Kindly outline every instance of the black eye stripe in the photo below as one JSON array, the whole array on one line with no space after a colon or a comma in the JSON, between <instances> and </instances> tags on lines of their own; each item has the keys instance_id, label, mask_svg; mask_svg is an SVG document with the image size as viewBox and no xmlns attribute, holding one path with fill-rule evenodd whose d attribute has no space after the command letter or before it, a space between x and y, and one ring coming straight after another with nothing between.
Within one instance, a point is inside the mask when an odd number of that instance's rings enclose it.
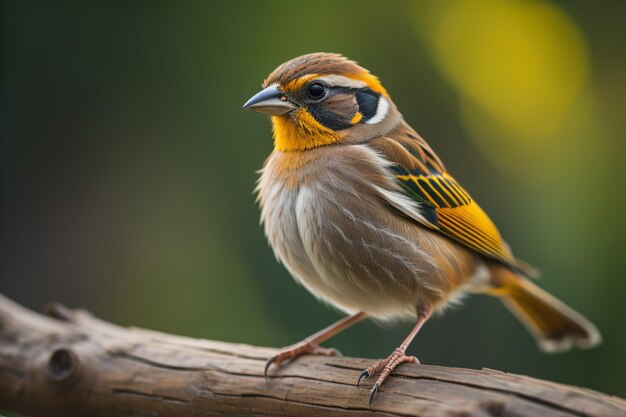
<instances>
[{"instance_id":1,"label":"black eye stripe","mask_svg":"<svg viewBox=\"0 0 626 417\"><path fill-rule=\"evenodd\" d=\"M326 110L323 106L317 105L312 105L307 107L307 109L312 116L321 124L333 130L337 131L346 129L352 126L350 122L342 119L336 114L331 111Z\"/></svg>"},{"instance_id":2,"label":"black eye stripe","mask_svg":"<svg viewBox=\"0 0 626 417\"><path fill-rule=\"evenodd\" d=\"M339 93L350 93L358 91L358 89L351 88L347 87L339 86L328 86L329 92L336 94Z\"/></svg>"},{"instance_id":3,"label":"black eye stripe","mask_svg":"<svg viewBox=\"0 0 626 417\"><path fill-rule=\"evenodd\" d=\"M325 89L324 95L320 98L311 98L308 91L312 83L300 90L302 94L306 94L305 102L308 112L321 124L333 130L337 131L347 129L355 125L351 121L352 114L347 118L328 108L329 105L327 100L336 95L341 94L354 95L359 111L363 116L359 123L365 122L375 116L378 108L379 101L381 94L374 91L369 88L354 88L342 86L334 86L324 85Z\"/></svg>"}]
</instances>

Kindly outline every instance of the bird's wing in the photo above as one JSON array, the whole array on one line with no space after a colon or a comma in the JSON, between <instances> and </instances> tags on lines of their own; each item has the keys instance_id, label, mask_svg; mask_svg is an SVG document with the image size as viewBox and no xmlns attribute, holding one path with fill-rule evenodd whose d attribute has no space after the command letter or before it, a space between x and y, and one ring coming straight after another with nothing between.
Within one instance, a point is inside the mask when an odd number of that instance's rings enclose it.
<instances>
[{"instance_id":1,"label":"bird's wing","mask_svg":"<svg viewBox=\"0 0 626 417\"><path fill-rule=\"evenodd\" d=\"M412 217L424 225L448 237L483 256L497 260L528 275L537 275L532 269L514 258L493 222L462 186L450 175L446 172L442 163L426 142L407 126L396 135L374 139L368 144L392 163L391 169L406 195L419 203L421 215Z\"/></svg>"}]
</instances>

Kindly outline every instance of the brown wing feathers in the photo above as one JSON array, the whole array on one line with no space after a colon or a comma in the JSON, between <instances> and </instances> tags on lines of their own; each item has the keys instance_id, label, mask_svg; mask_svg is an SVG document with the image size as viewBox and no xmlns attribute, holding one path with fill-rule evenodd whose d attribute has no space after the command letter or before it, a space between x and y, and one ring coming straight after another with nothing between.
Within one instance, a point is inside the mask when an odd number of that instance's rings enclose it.
<instances>
[{"instance_id":1,"label":"brown wing feathers","mask_svg":"<svg viewBox=\"0 0 626 417\"><path fill-rule=\"evenodd\" d=\"M455 179L447 173L441 161L427 143L407 125L404 123L387 137L376 138L369 144L383 154L387 159L395 164L393 169L397 179L408 195L420 202L424 212L424 216L428 222L427 226L434 229L480 254L517 268L517 262L512 256L496 227L487 215Z\"/></svg>"}]
</instances>

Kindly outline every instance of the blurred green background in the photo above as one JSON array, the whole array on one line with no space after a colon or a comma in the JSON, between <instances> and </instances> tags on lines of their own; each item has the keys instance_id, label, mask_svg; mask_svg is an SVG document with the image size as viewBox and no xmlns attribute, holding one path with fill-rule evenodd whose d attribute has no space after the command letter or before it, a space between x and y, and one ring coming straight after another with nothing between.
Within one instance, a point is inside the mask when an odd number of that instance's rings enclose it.
<instances>
[{"instance_id":1,"label":"blurred green background","mask_svg":"<svg viewBox=\"0 0 626 417\"><path fill-rule=\"evenodd\" d=\"M407 120L432 144L449 167L492 217L518 256L543 269L541 285L595 321L606 341L596 350L546 356L497 300L478 296L428 324L409 350L425 363L475 368L489 367L588 387L626 397L626 280L624 276L625 192L623 166L626 155L624 100L626 93L626 2L477 0L469 1L430 1L204 2L200 1L66 2L2 1L1 6L1 292L35 309L52 300L88 309L106 320L197 337L273 346L289 345L339 318L340 314L316 302L276 261L264 238L252 192L258 170L273 147L268 120L240 107L257 90L265 76L279 64L301 54L319 51L338 52L356 60L379 76ZM329 342L347 355L377 358L387 356L405 336L412 324L377 325L367 321Z\"/></svg>"}]
</instances>

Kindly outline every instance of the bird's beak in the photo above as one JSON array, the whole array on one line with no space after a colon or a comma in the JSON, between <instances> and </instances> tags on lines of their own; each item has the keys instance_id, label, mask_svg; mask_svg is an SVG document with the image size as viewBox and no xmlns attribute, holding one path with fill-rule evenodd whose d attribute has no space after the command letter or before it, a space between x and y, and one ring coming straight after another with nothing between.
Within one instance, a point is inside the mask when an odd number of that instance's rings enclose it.
<instances>
[{"instance_id":1,"label":"bird's beak","mask_svg":"<svg viewBox=\"0 0 626 417\"><path fill-rule=\"evenodd\" d=\"M287 99L283 92L278 89L276 85L271 85L258 93L248 100L243 106L244 109L248 109L265 114L274 116L281 115L293 110L298 107L297 105Z\"/></svg>"}]
</instances>

